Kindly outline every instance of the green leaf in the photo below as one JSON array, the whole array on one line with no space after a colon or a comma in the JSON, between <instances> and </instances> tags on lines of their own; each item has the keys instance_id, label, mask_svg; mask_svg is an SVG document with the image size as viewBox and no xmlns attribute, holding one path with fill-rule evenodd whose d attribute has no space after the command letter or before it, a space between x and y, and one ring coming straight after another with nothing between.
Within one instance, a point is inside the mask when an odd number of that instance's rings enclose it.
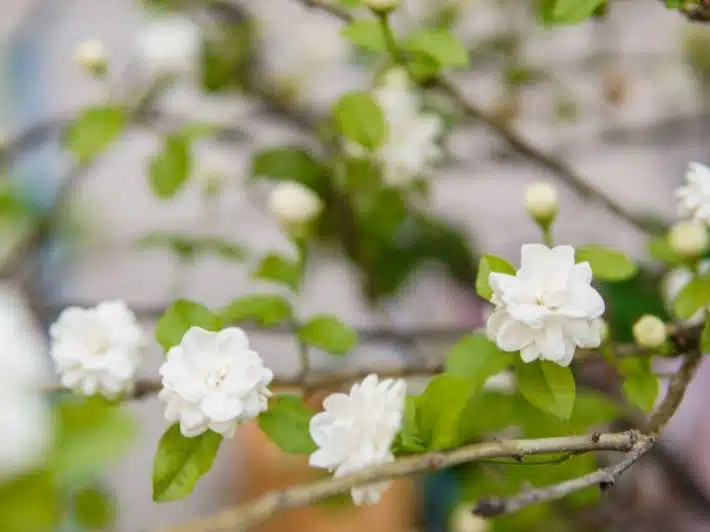
<instances>
[{"instance_id":1,"label":"green leaf","mask_svg":"<svg viewBox=\"0 0 710 532\"><path fill-rule=\"evenodd\" d=\"M276 253L269 253L262 258L253 274L254 278L260 279L286 285L292 290L297 290L300 284L303 271L301 265L298 261L290 259Z\"/></svg>"},{"instance_id":2,"label":"green leaf","mask_svg":"<svg viewBox=\"0 0 710 532\"><path fill-rule=\"evenodd\" d=\"M333 112L334 119L340 131L344 137L371 150L378 148L386 139L388 128L383 111L368 92L351 92L346 94L334 105Z\"/></svg>"},{"instance_id":3,"label":"green leaf","mask_svg":"<svg viewBox=\"0 0 710 532\"><path fill-rule=\"evenodd\" d=\"M467 66L469 62L468 53L466 48L460 40L451 32L443 29L424 29L416 32L407 39L403 46L405 50L421 54L425 54L437 61L440 65L456 67L461 66Z\"/></svg>"},{"instance_id":4,"label":"green leaf","mask_svg":"<svg viewBox=\"0 0 710 532\"><path fill-rule=\"evenodd\" d=\"M443 374L432 379L417 400L416 422L421 440L429 450L453 448L460 444L459 424L463 413L470 398L478 390L478 385L473 381L459 376Z\"/></svg>"},{"instance_id":5,"label":"green leaf","mask_svg":"<svg viewBox=\"0 0 710 532\"><path fill-rule=\"evenodd\" d=\"M198 480L209 471L222 441L222 436L214 431L209 430L195 437L189 438L182 435L178 424L174 424L164 433L159 442L153 464L152 480L153 490L152 497L155 502L166 502L180 499L191 493Z\"/></svg>"},{"instance_id":6,"label":"green leaf","mask_svg":"<svg viewBox=\"0 0 710 532\"><path fill-rule=\"evenodd\" d=\"M182 260L189 260L200 254L212 254L228 260L243 260L248 254L244 247L221 238L206 236L199 236L174 232L158 231L146 235L138 239L137 244L141 249L160 248L166 248Z\"/></svg>"},{"instance_id":7,"label":"green leaf","mask_svg":"<svg viewBox=\"0 0 710 532\"><path fill-rule=\"evenodd\" d=\"M359 19L350 23L341 30L341 35L348 39L361 48L377 52L382 52L386 50L386 44L381 25L377 20L371 19Z\"/></svg>"},{"instance_id":8,"label":"green leaf","mask_svg":"<svg viewBox=\"0 0 710 532\"><path fill-rule=\"evenodd\" d=\"M313 317L304 324L298 331L298 336L304 343L315 346L323 350L332 354L346 354L354 348L358 341L358 337L355 330L341 322L336 316L321 314Z\"/></svg>"},{"instance_id":9,"label":"green leaf","mask_svg":"<svg viewBox=\"0 0 710 532\"><path fill-rule=\"evenodd\" d=\"M598 279L604 281L621 281L626 280L634 276L637 272L637 268L633 261L620 251L608 248L600 247L589 246L577 248L575 253L577 262L589 262L594 276Z\"/></svg>"},{"instance_id":10,"label":"green leaf","mask_svg":"<svg viewBox=\"0 0 710 532\"><path fill-rule=\"evenodd\" d=\"M50 474L46 472L36 472L8 480L0 483L0 530L10 532L53 532L57 530L60 513L60 502L57 491Z\"/></svg>"},{"instance_id":11,"label":"green leaf","mask_svg":"<svg viewBox=\"0 0 710 532\"><path fill-rule=\"evenodd\" d=\"M224 322L229 323L236 323L248 320L253 320L260 325L266 327L271 327L292 318L292 308L289 302L281 296L270 294L252 294L232 300L221 312L221 316Z\"/></svg>"},{"instance_id":12,"label":"green leaf","mask_svg":"<svg viewBox=\"0 0 710 532\"><path fill-rule=\"evenodd\" d=\"M502 430L512 424L512 418L513 396L505 393L484 391L484 392L474 395L468 400L460 418L459 430L459 440L461 444L468 443Z\"/></svg>"},{"instance_id":13,"label":"green leaf","mask_svg":"<svg viewBox=\"0 0 710 532\"><path fill-rule=\"evenodd\" d=\"M572 412L575 400L575 383L571 370L567 367L563 367L547 361L535 361L535 362L519 364L517 370L517 379L520 392L531 404L562 419L568 419Z\"/></svg>"},{"instance_id":14,"label":"green leaf","mask_svg":"<svg viewBox=\"0 0 710 532\"><path fill-rule=\"evenodd\" d=\"M106 466L113 463L128 450L136 433L136 424L130 415L120 407L111 405L99 397L77 399L73 397L62 402L58 407L58 434L55 448L50 461L52 470L58 479L71 479L86 480L103 471Z\"/></svg>"},{"instance_id":15,"label":"green leaf","mask_svg":"<svg viewBox=\"0 0 710 532\"><path fill-rule=\"evenodd\" d=\"M114 523L116 516L116 509L112 500L103 492L95 488L85 488L76 493L73 498L73 502L74 514L79 524L84 528L88 530L103 530L108 528Z\"/></svg>"},{"instance_id":16,"label":"green leaf","mask_svg":"<svg viewBox=\"0 0 710 532\"><path fill-rule=\"evenodd\" d=\"M637 406L644 412L650 412L654 405L659 392L659 385L657 377L647 371L645 372L637 372L625 377L622 387L624 393L631 403Z\"/></svg>"},{"instance_id":17,"label":"green leaf","mask_svg":"<svg viewBox=\"0 0 710 532\"><path fill-rule=\"evenodd\" d=\"M511 275L515 275L515 270L513 266L504 259L490 254L485 254L480 260L478 272L476 280L476 290L479 296L489 301L492 296L493 291L489 283L489 275L494 272Z\"/></svg>"},{"instance_id":18,"label":"green leaf","mask_svg":"<svg viewBox=\"0 0 710 532\"><path fill-rule=\"evenodd\" d=\"M303 399L295 396L281 395L270 401L268 410L259 416L259 427L282 451L292 454L310 454L317 448L311 438L309 428L310 421L315 412L303 403Z\"/></svg>"},{"instance_id":19,"label":"green leaf","mask_svg":"<svg viewBox=\"0 0 710 532\"><path fill-rule=\"evenodd\" d=\"M291 147L278 147L260 151L252 158L250 174L254 178L263 178L275 181L296 181L322 195L327 187L329 176L329 170L309 153L301 148Z\"/></svg>"},{"instance_id":20,"label":"green leaf","mask_svg":"<svg viewBox=\"0 0 710 532\"><path fill-rule=\"evenodd\" d=\"M190 145L187 137L177 134L166 135L162 151L151 157L149 165L149 181L153 193L160 198L165 199L173 197L188 180L191 163Z\"/></svg>"},{"instance_id":21,"label":"green leaf","mask_svg":"<svg viewBox=\"0 0 710 532\"><path fill-rule=\"evenodd\" d=\"M655 259L664 263L669 266L679 266L685 263L683 256L672 249L668 241L667 234L653 236L648 243L648 251L650 256Z\"/></svg>"},{"instance_id":22,"label":"green leaf","mask_svg":"<svg viewBox=\"0 0 710 532\"><path fill-rule=\"evenodd\" d=\"M599 6L606 2L606 0L556 0L552 15L553 19L558 22L571 24L581 22L592 16Z\"/></svg>"},{"instance_id":23,"label":"green leaf","mask_svg":"<svg viewBox=\"0 0 710 532\"><path fill-rule=\"evenodd\" d=\"M512 362L513 354L502 351L492 342L482 334L469 334L458 341L450 351L446 358L445 367L447 373L467 378L474 380L482 385L486 379L506 369Z\"/></svg>"},{"instance_id":24,"label":"green leaf","mask_svg":"<svg viewBox=\"0 0 710 532\"><path fill-rule=\"evenodd\" d=\"M701 351L704 355L710 353L710 319L706 319L703 328L701 339Z\"/></svg>"},{"instance_id":25,"label":"green leaf","mask_svg":"<svg viewBox=\"0 0 710 532\"><path fill-rule=\"evenodd\" d=\"M710 275L705 275L694 277L687 285L682 288L676 297L673 304L673 309L678 318L686 320L691 318L695 313L705 307L710 301Z\"/></svg>"},{"instance_id":26,"label":"green leaf","mask_svg":"<svg viewBox=\"0 0 710 532\"><path fill-rule=\"evenodd\" d=\"M122 131L127 121L126 111L122 108L113 106L97 106L84 110L67 129L65 138L66 146L74 155L80 163L88 163L103 151Z\"/></svg>"},{"instance_id":27,"label":"green leaf","mask_svg":"<svg viewBox=\"0 0 710 532\"><path fill-rule=\"evenodd\" d=\"M415 396L406 396L402 426L396 437L392 447L395 455L401 454L418 453L427 452L427 447L420 437L417 422L417 412L419 397Z\"/></svg>"},{"instance_id":28,"label":"green leaf","mask_svg":"<svg viewBox=\"0 0 710 532\"><path fill-rule=\"evenodd\" d=\"M156 325L154 336L166 352L173 346L179 344L187 330L193 326L200 327L209 331L218 331L224 326L220 317L201 304L183 299L174 302L165 312Z\"/></svg>"}]
</instances>

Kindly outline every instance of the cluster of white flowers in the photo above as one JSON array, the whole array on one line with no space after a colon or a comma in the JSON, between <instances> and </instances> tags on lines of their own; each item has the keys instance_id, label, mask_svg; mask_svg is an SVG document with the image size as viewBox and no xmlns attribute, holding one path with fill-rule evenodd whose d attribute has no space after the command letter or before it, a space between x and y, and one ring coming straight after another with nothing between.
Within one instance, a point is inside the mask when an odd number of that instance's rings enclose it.
<instances>
[{"instance_id":1,"label":"cluster of white flowers","mask_svg":"<svg viewBox=\"0 0 710 532\"><path fill-rule=\"evenodd\" d=\"M523 361L546 360L565 366L569 366L577 347L588 348L598 347L601 342L602 322L600 318L605 310L605 305L601 295L591 286L592 272L588 262L575 264L575 252L572 246L558 246L551 249L541 244L527 244L522 247L521 266L515 275L491 273L489 279L493 291L492 302L496 308L487 320L487 333L500 349L511 352L519 350Z\"/></svg>"},{"instance_id":2,"label":"cluster of white flowers","mask_svg":"<svg viewBox=\"0 0 710 532\"><path fill-rule=\"evenodd\" d=\"M395 460L390 449L394 439L401 427L406 393L406 383L402 379L388 379L380 381L374 373L352 387L349 394L339 393L332 394L323 401L324 411L315 415L310 422L310 434L319 449L310 456L310 465L333 471L336 477ZM389 483L379 482L368 486L353 488L351 492L355 505L377 503Z\"/></svg>"}]
</instances>

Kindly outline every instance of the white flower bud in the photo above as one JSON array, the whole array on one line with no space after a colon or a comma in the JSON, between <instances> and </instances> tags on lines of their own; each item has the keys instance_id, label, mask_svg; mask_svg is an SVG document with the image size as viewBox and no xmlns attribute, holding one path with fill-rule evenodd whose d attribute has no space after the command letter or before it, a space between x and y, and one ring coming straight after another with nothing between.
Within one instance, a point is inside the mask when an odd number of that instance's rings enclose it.
<instances>
[{"instance_id":1,"label":"white flower bud","mask_svg":"<svg viewBox=\"0 0 710 532\"><path fill-rule=\"evenodd\" d=\"M490 522L484 518L476 515L471 511L471 507L468 505L463 505L455 511L452 520L452 532L487 532L490 528Z\"/></svg>"},{"instance_id":2,"label":"white flower bud","mask_svg":"<svg viewBox=\"0 0 710 532\"><path fill-rule=\"evenodd\" d=\"M539 182L529 186L525 192L523 201L525 208L535 221L542 224L548 225L553 221L557 214L559 209L559 196L557 188L546 182Z\"/></svg>"},{"instance_id":3,"label":"white flower bud","mask_svg":"<svg viewBox=\"0 0 710 532\"><path fill-rule=\"evenodd\" d=\"M700 223L693 221L683 221L674 225L669 232L668 239L670 247L676 252L686 257L697 257L707 250L710 243L710 238L705 227Z\"/></svg>"},{"instance_id":4,"label":"white flower bud","mask_svg":"<svg viewBox=\"0 0 710 532\"><path fill-rule=\"evenodd\" d=\"M138 54L144 65L148 70L154 73L184 73L193 71L197 65L201 44L201 38L199 28L191 19L177 15L170 15L151 20L141 32L138 37Z\"/></svg>"},{"instance_id":5,"label":"white flower bud","mask_svg":"<svg viewBox=\"0 0 710 532\"><path fill-rule=\"evenodd\" d=\"M391 11L397 8L400 4L400 0L364 0L365 5L371 9L378 12L386 12Z\"/></svg>"},{"instance_id":6,"label":"white flower bud","mask_svg":"<svg viewBox=\"0 0 710 532\"><path fill-rule=\"evenodd\" d=\"M666 341L667 335L667 331L665 323L659 318L653 315L644 315L633 325L632 332L635 340L638 345L642 347L651 349L660 347Z\"/></svg>"},{"instance_id":7,"label":"white flower bud","mask_svg":"<svg viewBox=\"0 0 710 532\"><path fill-rule=\"evenodd\" d=\"M99 76L104 74L107 66L107 60L104 48L102 42L97 40L87 40L78 44L75 51L75 58L76 62L92 74Z\"/></svg>"},{"instance_id":8,"label":"white flower bud","mask_svg":"<svg viewBox=\"0 0 710 532\"><path fill-rule=\"evenodd\" d=\"M602 343L606 342L609 338L609 327L606 321L602 318L597 318L595 321L595 325L599 330L601 341Z\"/></svg>"},{"instance_id":9,"label":"white flower bud","mask_svg":"<svg viewBox=\"0 0 710 532\"><path fill-rule=\"evenodd\" d=\"M286 181L278 184L271 193L269 200L269 207L271 211L283 225L288 226L303 224L310 222L320 214L323 208L323 203L319 197L310 189L299 183L294 181Z\"/></svg>"}]
</instances>

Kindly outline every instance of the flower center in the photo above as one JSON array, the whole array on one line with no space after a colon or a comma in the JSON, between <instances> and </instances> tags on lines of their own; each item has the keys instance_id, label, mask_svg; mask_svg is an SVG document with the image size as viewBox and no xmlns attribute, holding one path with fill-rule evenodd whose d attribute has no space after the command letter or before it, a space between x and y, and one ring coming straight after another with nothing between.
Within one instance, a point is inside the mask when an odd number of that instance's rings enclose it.
<instances>
[{"instance_id":1,"label":"flower center","mask_svg":"<svg viewBox=\"0 0 710 532\"><path fill-rule=\"evenodd\" d=\"M227 373L227 368L223 366L215 369L209 372L206 378L206 382L209 387L214 388L219 387L226 377Z\"/></svg>"}]
</instances>

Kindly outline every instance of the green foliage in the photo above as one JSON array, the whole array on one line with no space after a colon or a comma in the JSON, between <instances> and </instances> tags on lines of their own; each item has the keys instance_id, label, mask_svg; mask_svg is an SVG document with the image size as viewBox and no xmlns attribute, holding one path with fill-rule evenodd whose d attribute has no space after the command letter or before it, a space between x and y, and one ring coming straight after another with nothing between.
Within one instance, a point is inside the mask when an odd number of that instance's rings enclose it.
<instances>
[{"instance_id":1,"label":"green foliage","mask_svg":"<svg viewBox=\"0 0 710 532\"><path fill-rule=\"evenodd\" d=\"M282 451L292 454L310 454L316 450L316 446L311 438L309 430L309 423L315 412L305 405L302 398L289 395L281 395L274 398L270 401L268 410L259 416L259 427Z\"/></svg>"},{"instance_id":2,"label":"green foliage","mask_svg":"<svg viewBox=\"0 0 710 532\"><path fill-rule=\"evenodd\" d=\"M179 344L185 334L190 327L195 326L211 331L219 331L223 326L222 319L206 307L198 303L183 299L179 299L174 302L165 312L156 325L155 332L155 338L166 352L173 346Z\"/></svg>"},{"instance_id":3,"label":"green foliage","mask_svg":"<svg viewBox=\"0 0 710 532\"><path fill-rule=\"evenodd\" d=\"M152 477L153 492L152 497L155 502L167 502L181 499L191 493L198 480L209 471L222 441L222 436L214 431L209 430L193 438L188 438L182 435L178 424L174 424L161 437L154 459Z\"/></svg>"},{"instance_id":4,"label":"green foliage","mask_svg":"<svg viewBox=\"0 0 710 532\"><path fill-rule=\"evenodd\" d=\"M571 370L567 367L563 367L547 361L536 361L529 363L520 363L517 368L517 377L520 392L531 404L562 419L568 419L573 411L575 396L575 383Z\"/></svg>"},{"instance_id":5,"label":"green foliage","mask_svg":"<svg viewBox=\"0 0 710 532\"><path fill-rule=\"evenodd\" d=\"M298 261L290 259L276 253L269 253L262 258L253 274L254 278L265 280L285 285L292 290L296 291L300 285L303 272L302 264Z\"/></svg>"},{"instance_id":6,"label":"green foliage","mask_svg":"<svg viewBox=\"0 0 710 532\"><path fill-rule=\"evenodd\" d=\"M333 108L333 118L341 133L345 138L371 150L378 148L386 139L388 131L388 126L382 110L372 96L366 92L350 92L341 97Z\"/></svg>"},{"instance_id":7,"label":"green foliage","mask_svg":"<svg viewBox=\"0 0 710 532\"><path fill-rule=\"evenodd\" d=\"M394 455L416 453L421 453L427 450L426 444L420 439L417 423L417 408L419 400L419 396L407 396L406 398L403 416L402 426L394 441L392 448Z\"/></svg>"},{"instance_id":8,"label":"green foliage","mask_svg":"<svg viewBox=\"0 0 710 532\"><path fill-rule=\"evenodd\" d=\"M229 21L222 18L218 23L217 31L202 32L203 39L202 46L202 68L200 69L202 86L207 93L247 89L250 85L255 32L251 20Z\"/></svg>"},{"instance_id":9,"label":"green foliage","mask_svg":"<svg viewBox=\"0 0 710 532\"><path fill-rule=\"evenodd\" d=\"M266 327L270 327L289 320L292 318L292 309L290 304L287 300L280 296L271 294L251 294L232 300L220 313L222 320L226 323L237 323L249 320L253 320L260 325Z\"/></svg>"},{"instance_id":10,"label":"green foliage","mask_svg":"<svg viewBox=\"0 0 710 532\"><path fill-rule=\"evenodd\" d=\"M260 151L252 157L250 174L254 178L263 178L275 181L296 181L313 190L323 197L328 187L330 170L308 152L300 148L287 146L267 149Z\"/></svg>"},{"instance_id":11,"label":"green foliage","mask_svg":"<svg viewBox=\"0 0 710 532\"><path fill-rule=\"evenodd\" d=\"M591 246L577 248L575 253L577 262L589 262L593 272L594 277L600 280L612 282L615 281L624 281L634 276L637 272L637 268L633 261L620 251L608 248Z\"/></svg>"},{"instance_id":12,"label":"green foliage","mask_svg":"<svg viewBox=\"0 0 710 532\"><path fill-rule=\"evenodd\" d=\"M633 404L645 412L650 412L655 404L659 391L659 385L658 378L652 372L651 364L649 359L635 360L635 363L626 370L623 366L619 368L625 375L622 390L627 399Z\"/></svg>"},{"instance_id":13,"label":"green foliage","mask_svg":"<svg viewBox=\"0 0 710 532\"><path fill-rule=\"evenodd\" d=\"M458 429L458 440L462 443L472 442L500 431L513 423L514 419L513 414L514 397L508 394L494 391L484 391L470 397L464 409L461 414Z\"/></svg>"},{"instance_id":14,"label":"green foliage","mask_svg":"<svg viewBox=\"0 0 710 532\"><path fill-rule=\"evenodd\" d=\"M403 45L404 49L413 53L425 55L434 60L440 67L460 67L467 66L469 62L468 53L466 48L463 44L454 34L447 30L443 29L433 29L429 28L420 30L415 32L407 38Z\"/></svg>"},{"instance_id":15,"label":"green foliage","mask_svg":"<svg viewBox=\"0 0 710 532\"><path fill-rule=\"evenodd\" d=\"M648 243L648 252L651 257L669 266L679 266L683 265L685 261L683 257L671 248L666 234L661 235L657 235L651 238Z\"/></svg>"},{"instance_id":16,"label":"green foliage","mask_svg":"<svg viewBox=\"0 0 710 532\"><path fill-rule=\"evenodd\" d=\"M702 353L706 354L710 353L710 320L706 319L704 324L702 333L701 338L701 343L700 345Z\"/></svg>"},{"instance_id":17,"label":"green foliage","mask_svg":"<svg viewBox=\"0 0 710 532\"><path fill-rule=\"evenodd\" d=\"M0 530L18 532L52 532L56 530L60 515L60 501L51 475L43 470L19 477L0 482Z\"/></svg>"},{"instance_id":18,"label":"green foliage","mask_svg":"<svg viewBox=\"0 0 710 532\"><path fill-rule=\"evenodd\" d=\"M678 318L683 319L689 319L698 311L707 306L710 301L710 274L695 276L687 285L682 288L676 297L673 304L673 309Z\"/></svg>"},{"instance_id":19,"label":"green foliage","mask_svg":"<svg viewBox=\"0 0 710 532\"><path fill-rule=\"evenodd\" d=\"M356 345L358 341L358 337L355 330L340 321L337 317L331 315L321 314L312 317L300 327L297 333L300 340L309 345L312 345L332 354L339 355L344 355L351 351Z\"/></svg>"},{"instance_id":20,"label":"green foliage","mask_svg":"<svg viewBox=\"0 0 710 532\"><path fill-rule=\"evenodd\" d=\"M356 45L364 49L376 52L383 52L387 49L381 25L376 19L362 19L360 20L354 20L342 29L341 34Z\"/></svg>"},{"instance_id":21,"label":"green foliage","mask_svg":"<svg viewBox=\"0 0 710 532\"><path fill-rule=\"evenodd\" d=\"M50 460L51 470L57 479L82 481L88 479L102 471L107 464L113 462L128 450L136 433L136 426L130 415L119 407L111 405L100 397L84 398L71 398L61 401L57 409L58 424L55 448Z\"/></svg>"},{"instance_id":22,"label":"green foliage","mask_svg":"<svg viewBox=\"0 0 710 532\"><path fill-rule=\"evenodd\" d=\"M151 157L149 164L149 183L154 194L161 199L168 199L173 197L183 186L187 182L192 164L189 138L179 133L172 133L165 136L161 151Z\"/></svg>"},{"instance_id":23,"label":"green foliage","mask_svg":"<svg viewBox=\"0 0 710 532\"><path fill-rule=\"evenodd\" d=\"M141 237L137 242L138 246L144 249L165 248L175 255L181 260L186 261L191 260L200 255L211 254L227 260L243 260L247 255L246 248L218 237L206 236L199 236L173 232L157 231Z\"/></svg>"},{"instance_id":24,"label":"green foliage","mask_svg":"<svg viewBox=\"0 0 710 532\"><path fill-rule=\"evenodd\" d=\"M103 492L95 488L85 488L74 494L72 503L76 519L80 525L88 530L104 530L111 526L114 522L116 517L116 509L112 500Z\"/></svg>"},{"instance_id":25,"label":"green foliage","mask_svg":"<svg viewBox=\"0 0 710 532\"><path fill-rule=\"evenodd\" d=\"M80 163L88 163L101 153L121 132L127 123L127 115L125 109L116 106L102 105L88 108L82 111L67 128L65 135L65 144Z\"/></svg>"},{"instance_id":26,"label":"green foliage","mask_svg":"<svg viewBox=\"0 0 710 532\"><path fill-rule=\"evenodd\" d=\"M447 373L470 379L482 385L488 378L504 370L513 363L513 354L502 351L483 334L475 333L464 337L455 344L446 357L445 366Z\"/></svg>"},{"instance_id":27,"label":"green foliage","mask_svg":"<svg viewBox=\"0 0 710 532\"><path fill-rule=\"evenodd\" d=\"M516 271L514 267L504 259L491 254L485 254L481 259L479 264L478 273L476 279L476 290L479 296L487 300L492 297L493 292L489 282L489 277L492 272L514 275Z\"/></svg>"},{"instance_id":28,"label":"green foliage","mask_svg":"<svg viewBox=\"0 0 710 532\"><path fill-rule=\"evenodd\" d=\"M574 24L582 22L590 18L608 0L538 0L538 12L541 22L546 25L567 24Z\"/></svg>"}]
</instances>

